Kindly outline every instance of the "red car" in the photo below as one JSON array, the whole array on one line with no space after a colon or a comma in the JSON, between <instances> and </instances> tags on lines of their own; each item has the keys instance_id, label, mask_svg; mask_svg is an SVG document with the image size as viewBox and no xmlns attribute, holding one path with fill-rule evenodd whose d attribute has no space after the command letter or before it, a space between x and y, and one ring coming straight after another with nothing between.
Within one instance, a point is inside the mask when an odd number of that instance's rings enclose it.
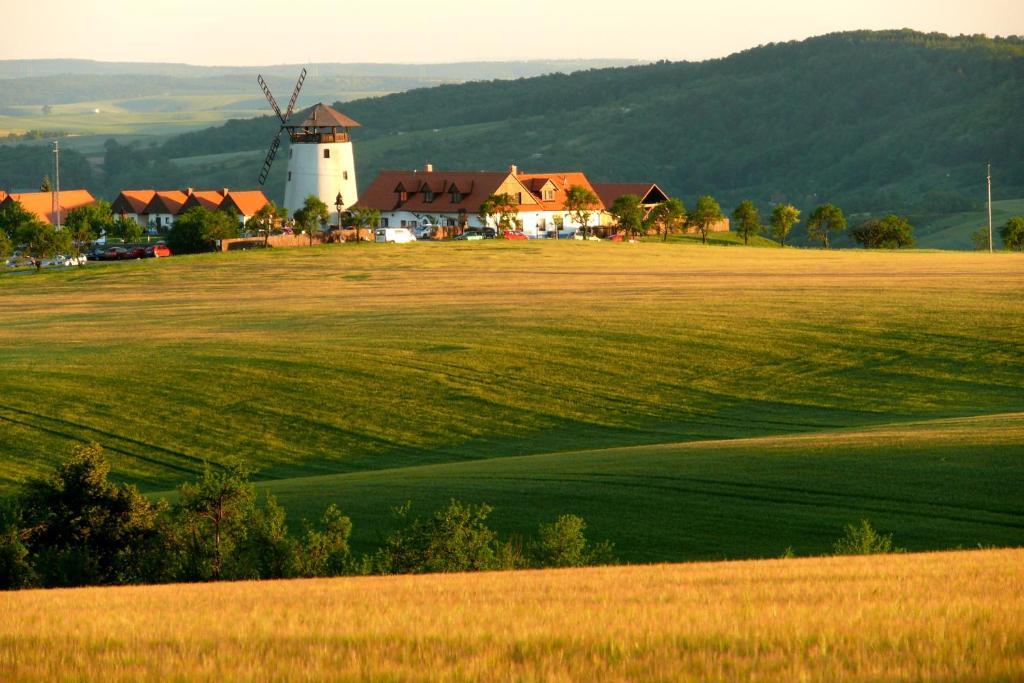
<instances>
[{"instance_id":1,"label":"red car","mask_svg":"<svg viewBox=\"0 0 1024 683\"><path fill-rule=\"evenodd\" d=\"M145 250L145 255L148 257L168 257L172 255L171 251L164 243L159 243L157 244L148 246Z\"/></svg>"},{"instance_id":2,"label":"red car","mask_svg":"<svg viewBox=\"0 0 1024 683\"><path fill-rule=\"evenodd\" d=\"M126 248L125 253L119 258L124 259L141 259L146 257L146 248L142 246L134 246Z\"/></svg>"},{"instance_id":3,"label":"red car","mask_svg":"<svg viewBox=\"0 0 1024 683\"><path fill-rule=\"evenodd\" d=\"M524 233L520 231L508 231L503 234L504 239L509 240L527 240L528 236Z\"/></svg>"},{"instance_id":4,"label":"red car","mask_svg":"<svg viewBox=\"0 0 1024 683\"><path fill-rule=\"evenodd\" d=\"M623 241L623 236L621 233L617 233L611 235L606 238L608 241L619 242Z\"/></svg>"}]
</instances>

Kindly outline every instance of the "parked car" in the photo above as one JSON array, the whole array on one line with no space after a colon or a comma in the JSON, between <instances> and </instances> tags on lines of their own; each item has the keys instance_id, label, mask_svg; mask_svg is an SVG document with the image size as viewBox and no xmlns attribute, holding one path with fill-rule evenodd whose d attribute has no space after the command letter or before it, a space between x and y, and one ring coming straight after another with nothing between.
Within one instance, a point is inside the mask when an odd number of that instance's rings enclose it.
<instances>
[{"instance_id":1,"label":"parked car","mask_svg":"<svg viewBox=\"0 0 1024 683\"><path fill-rule=\"evenodd\" d=\"M115 246L106 249L102 254L101 260L107 261L112 260L121 260L128 257L124 256L128 251L125 247Z\"/></svg>"},{"instance_id":2,"label":"parked car","mask_svg":"<svg viewBox=\"0 0 1024 683\"><path fill-rule=\"evenodd\" d=\"M434 235L437 226L428 224L416 227L413 232L417 240L432 239Z\"/></svg>"},{"instance_id":3,"label":"parked car","mask_svg":"<svg viewBox=\"0 0 1024 683\"><path fill-rule=\"evenodd\" d=\"M120 258L125 259L141 259L146 257L146 247L142 246L130 246L126 248L125 254Z\"/></svg>"},{"instance_id":4,"label":"parked car","mask_svg":"<svg viewBox=\"0 0 1024 683\"><path fill-rule=\"evenodd\" d=\"M146 246L145 253L146 257L168 257L172 255L171 250L163 243L157 243L157 244Z\"/></svg>"},{"instance_id":5,"label":"parked car","mask_svg":"<svg viewBox=\"0 0 1024 683\"><path fill-rule=\"evenodd\" d=\"M508 231L504 233L503 238L507 240L527 240L528 236L524 232L520 231Z\"/></svg>"},{"instance_id":6,"label":"parked car","mask_svg":"<svg viewBox=\"0 0 1024 683\"><path fill-rule=\"evenodd\" d=\"M616 233L610 235L606 238L608 241L619 242L623 242L623 235L620 233Z\"/></svg>"},{"instance_id":7,"label":"parked car","mask_svg":"<svg viewBox=\"0 0 1024 683\"><path fill-rule=\"evenodd\" d=\"M416 241L415 235L407 228L400 228L378 228L374 230L375 237L375 241L379 243L407 243Z\"/></svg>"},{"instance_id":8,"label":"parked car","mask_svg":"<svg viewBox=\"0 0 1024 683\"><path fill-rule=\"evenodd\" d=\"M576 237L579 229L571 229L560 231L556 234L558 239L572 239Z\"/></svg>"}]
</instances>

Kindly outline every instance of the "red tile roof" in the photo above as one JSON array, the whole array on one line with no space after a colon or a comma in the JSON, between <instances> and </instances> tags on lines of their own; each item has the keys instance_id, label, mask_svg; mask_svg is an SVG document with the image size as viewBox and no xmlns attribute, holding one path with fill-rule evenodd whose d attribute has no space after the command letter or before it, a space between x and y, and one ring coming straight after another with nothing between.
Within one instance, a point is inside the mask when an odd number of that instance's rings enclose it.
<instances>
[{"instance_id":1,"label":"red tile roof","mask_svg":"<svg viewBox=\"0 0 1024 683\"><path fill-rule=\"evenodd\" d=\"M356 127L362 127L359 123L331 107L322 103L320 103L294 114L287 124L288 128L311 128L322 127L326 128L339 127L351 128Z\"/></svg>"},{"instance_id":2,"label":"red tile roof","mask_svg":"<svg viewBox=\"0 0 1024 683\"><path fill-rule=\"evenodd\" d=\"M518 174L518 179L529 187L531 191L546 211L559 211L564 210L567 190L575 186L583 186L596 194L599 199L598 205L594 206L595 210L605 208L599 195L586 177L583 172L565 172L559 173ZM542 188L550 181L554 186L555 192L551 201L543 201Z\"/></svg>"},{"instance_id":3,"label":"red tile roof","mask_svg":"<svg viewBox=\"0 0 1024 683\"><path fill-rule=\"evenodd\" d=\"M462 210L474 215L486 199L495 193L511 177L509 172L436 172L414 171L382 171L361 196L354 208L371 208L383 211L403 210L418 213L456 213ZM434 194L433 201L427 201L425 192L429 188ZM459 201L453 202L452 189L456 190ZM404 191L407 195L406 201L402 202L400 193Z\"/></svg>"},{"instance_id":4,"label":"red tile roof","mask_svg":"<svg viewBox=\"0 0 1024 683\"><path fill-rule=\"evenodd\" d=\"M177 215L188 198L188 196L185 192L174 190L168 191L155 191L153 197L147 206L143 209L142 213L147 214L166 214Z\"/></svg>"},{"instance_id":5,"label":"red tile roof","mask_svg":"<svg viewBox=\"0 0 1024 683\"><path fill-rule=\"evenodd\" d=\"M53 224L56 224L56 214L54 210L55 193L47 192L37 192L33 193L16 193L7 195L3 202L18 201L25 210L34 214L39 220ZM77 208L95 203L95 198L86 190L61 190L60 195L60 206L63 218L67 212Z\"/></svg>"},{"instance_id":6,"label":"red tile roof","mask_svg":"<svg viewBox=\"0 0 1024 683\"><path fill-rule=\"evenodd\" d=\"M229 191L222 203L220 208L234 208L241 216L251 216L270 202L262 191L254 190L251 191Z\"/></svg>"},{"instance_id":7,"label":"red tile roof","mask_svg":"<svg viewBox=\"0 0 1024 683\"><path fill-rule=\"evenodd\" d=\"M126 213L141 214L152 200L157 191L154 190L122 190L112 204L112 210L114 214Z\"/></svg>"},{"instance_id":8,"label":"red tile roof","mask_svg":"<svg viewBox=\"0 0 1024 683\"><path fill-rule=\"evenodd\" d=\"M224 191L192 191L187 198L182 206L181 211L185 211L196 206L200 206L210 211L215 211L220 207L225 197Z\"/></svg>"},{"instance_id":9,"label":"red tile roof","mask_svg":"<svg viewBox=\"0 0 1024 683\"><path fill-rule=\"evenodd\" d=\"M593 187L606 207L610 208L619 197L629 194L639 196L644 204L656 204L666 201L667 195L654 183L595 183Z\"/></svg>"}]
</instances>

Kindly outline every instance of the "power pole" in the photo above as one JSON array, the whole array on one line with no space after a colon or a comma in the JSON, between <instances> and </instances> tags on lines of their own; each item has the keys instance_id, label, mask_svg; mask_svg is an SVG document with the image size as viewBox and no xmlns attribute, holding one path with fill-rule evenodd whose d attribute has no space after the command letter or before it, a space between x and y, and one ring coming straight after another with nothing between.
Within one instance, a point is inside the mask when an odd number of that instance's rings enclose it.
<instances>
[{"instance_id":1,"label":"power pole","mask_svg":"<svg viewBox=\"0 0 1024 683\"><path fill-rule=\"evenodd\" d=\"M991 166L990 162L987 166L987 184L988 202L987 206L988 214L988 226L989 248L990 253L994 252L993 245L992 214L991 174Z\"/></svg>"},{"instance_id":2,"label":"power pole","mask_svg":"<svg viewBox=\"0 0 1024 683\"><path fill-rule=\"evenodd\" d=\"M55 202L56 226L59 231L61 228L61 217L60 194L59 158L59 141L54 141L55 169Z\"/></svg>"}]
</instances>

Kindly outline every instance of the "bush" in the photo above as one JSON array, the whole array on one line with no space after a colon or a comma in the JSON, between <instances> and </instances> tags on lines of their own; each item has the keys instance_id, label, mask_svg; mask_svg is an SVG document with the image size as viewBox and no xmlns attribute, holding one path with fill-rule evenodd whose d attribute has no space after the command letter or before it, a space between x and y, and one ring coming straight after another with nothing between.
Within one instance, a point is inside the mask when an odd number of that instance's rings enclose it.
<instances>
[{"instance_id":1,"label":"bush","mask_svg":"<svg viewBox=\"0 0 1024 683\"><path fill-rule=\"evenodd\" d=\"M894 548L892 534L884 535L875 530L869 520L863 519L858 525L850 524L846 525L844 535L833 544L834 555L860 555L883 554L903 552L902 549Z\"/></svg>"},{"instance_id":2,"label":"bush","mask_svg":"<svg viewBox=\"0 0 1024 683\"><path fill-rule=\"evenodd\" d=\"M586 522L581 517L574 515L562 515L553 523L540 525L537 539L530 544L529 556L532 566L540 568L547 567L577 567L614 562L613 546L606 541L592 547L585 537Z\"/></svg>"}]
</instances>

